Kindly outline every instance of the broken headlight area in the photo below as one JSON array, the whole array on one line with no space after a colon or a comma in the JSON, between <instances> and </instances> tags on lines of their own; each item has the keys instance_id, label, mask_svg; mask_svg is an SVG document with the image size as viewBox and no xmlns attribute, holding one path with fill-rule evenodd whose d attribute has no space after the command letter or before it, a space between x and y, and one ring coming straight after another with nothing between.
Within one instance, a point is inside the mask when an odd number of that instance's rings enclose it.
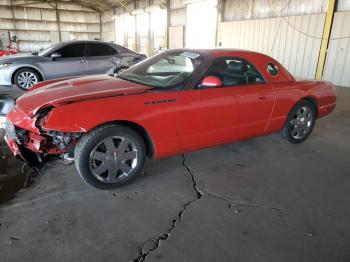
<instances>
[{"instance_id":1,"label":"broken headlight area","mask_svg":"<svg viewBox=\"0 0 350 262\"><path fill-rule=\"evenodd\" d=\"M45 139L39 135L13 125L8 119L5 124L5 135L6 133L5 139L13 152L15 156L27 162L30 166L34 166L38 165L41 161L40 152L41 147L46 143Z\"/></svg>"},{"instance_id":2,"label":"broken headlight area","mask_svg":"<svg viewBox=\"0 0 350 262\"><path fill-rule=\"evenodd\" d=\"M7 120L5 124L6 128L6 135L5 140L15 155L34 166L43 163L43 157L46 157L50 155L60 155L71 152L74 150L77 140L81 137L82 133L78 132L65 132L48 129L45 128L46 123L48 122L54 107L50 105L48 105L36 112L34 117L28 121L29 117L23 125L29 127L24 129L12 123L11 121Z\"/></svg>"},{"instance_id":3,"label":"broken headlight area","mask_svg":"<svg viewBox=\"0 0 350 262\"><path fill-rule=\"evenodd\" d=\"M33 166L37 166L43 163L43 157L50 155L60 155L71 152L75 149L75 144L82 134L79 132L65 132L45 129L45 125L50 115L52 108L46 108L46 110L42 110L34 116L34 120L26 130L14 124L10 121L6 119L5 128L5 140L17 158L18 157Z\"/></svg>"},{"instance_id":4,"label":"broken headlight area","mask_svg":"<svg viewBox=\"0 0 350 262\"><path fill-rule=\"evenodd\" d=\"M40 134L35 133L18 127L13 125L10 121L6 121L6 136L11 139L15 140L17 144L22 146L28 149L33 152L37 153L48 154L59 154L66 153L70 146L74 146L77 140L81 135L83 133L71 132L51 131L43 130L42 128Z\"/></svg>"},{"instance_id":5,"label":"broken headlight area","mask_svg":"<svg viewBox=\"0 0 350 262\"><path fill-rule=\"evenodd\" d=\"M40 131L41 129L41 128L47 121L50 116L51 113L54 108L54 106L49 105L41 109L36 113L35 120L35 125Z\"/></svg>"},{"instance_id":6,"label":"broken headlight area","mask_svg":"<svg viewBox=\"0 0 350 262\"><path fill-rule=\"evenodd\" d=\"M29 139L28 136L28 131L15 126L9 121L6 121L5 126L5 130L6 136L12 139L16 140L16 141L19 145L27 143Z\"/></svg>"},{"instance_id":7,"label":"broken headlight area","mask_svg":"<svg viewBox=\"0 0 350 262\"><path fill-rule=\"evenodd\" d=\"M82 133L71 132L51 131L46 131L46 135L50 137L51 139L51 143L61 150L65 149L70 146L75 144L78 138L79 139L81 137Z\"/></svg>"},{"instance_id":8,"label":"broken headlight area","mask_svg":"<svg viewBox=\"0 0 350 262\"><path fill-rule=\"evenodd\" d=\"M68 147L74 146L77 140L82 134L78 132L66 132L51 130L46 130L45 125L50 117L51 113L54 108L55 107L51 105L47 105L39 110L36 114L35 119L35 126L40 132L41 136L45 138L46 150L43 151L46 153L55 153L54 151L56 150L56 154L68 152Z\"/></svg>"}]
</instances>

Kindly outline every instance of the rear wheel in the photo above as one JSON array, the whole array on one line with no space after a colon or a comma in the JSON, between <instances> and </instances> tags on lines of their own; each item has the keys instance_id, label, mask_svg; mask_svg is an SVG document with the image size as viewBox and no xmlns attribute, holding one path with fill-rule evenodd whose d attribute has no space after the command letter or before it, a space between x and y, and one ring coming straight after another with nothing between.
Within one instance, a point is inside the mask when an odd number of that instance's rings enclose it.
<instances>
[{"instance_id":1,"label":"rear wheel","mask_svg":"<svg viewBox=\"0 0 350 262\"><path fill-rule=\"evenodd\" d=\"M289 142L294 144L304 142L311 133L313 129L315 124L316 114L316 109L313 103L306 100L302 100L296 105L294 107L288 115L287 121L284 127L283 131L283 135Z\"/></svg>"},{"instance_id":2,"label":"rear wheel","mask_svg":"<svg viewBox=\"0 0 350 262\"><path fill-rule=\"evenodd\" d=\"M32 86L36 84L41 80L41 76L38 73L38 72L32 69L28 68L22 68L22 69L17 70L14 76L14 84L19 88L25 91L29 90Z\"/></svg>"},{"instance_id":3,"label":"rear wheel","mask_svg":"<svg viewBox=\"0 0 350 262\"><path fill-rule=\"evenodd\" d=\"M144 142L137 132L129 128L118 125L105 125L95 129L81 138L75 149L75 165L80 175L87 183L96 188L101 189L112 189L125 184L140 175L145 162L146 150Z\"/></svg>"}]
</instances>

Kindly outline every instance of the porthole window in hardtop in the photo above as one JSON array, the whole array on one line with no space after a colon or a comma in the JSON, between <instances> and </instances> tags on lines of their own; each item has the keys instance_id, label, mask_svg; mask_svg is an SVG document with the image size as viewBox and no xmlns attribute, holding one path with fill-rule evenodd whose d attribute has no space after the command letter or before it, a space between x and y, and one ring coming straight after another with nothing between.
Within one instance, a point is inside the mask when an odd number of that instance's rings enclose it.
<instances>
[{"instance_id":1,"label":"porthole window in hardtop","mask_svg":"<svg viewBox=\"0 0 350 262\"><path fill-rule=\"evenodd\" d=\"M277 76L278 74L279 73L278 68L275 64L271 63L268 63L267 67L267 71L273 76Z\"/></svg>"}]
</instances>

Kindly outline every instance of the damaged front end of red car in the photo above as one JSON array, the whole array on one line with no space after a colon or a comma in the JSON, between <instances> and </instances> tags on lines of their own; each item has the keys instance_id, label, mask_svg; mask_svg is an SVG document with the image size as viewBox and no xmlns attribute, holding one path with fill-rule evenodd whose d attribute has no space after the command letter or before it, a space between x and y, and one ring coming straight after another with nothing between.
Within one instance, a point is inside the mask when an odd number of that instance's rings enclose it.
<instances>
[{"instance_id":1,"label":"damaged front end of red car","mask_svg":"<svg viewBox=\"0 0 350 262\"><path fill-rule=\"evenodd\" d=\"M74 149L76 142L82 134L78 132L65 132L54 130L49 130L44 127L54 107L49 105L44 107L37 111L33 117L26 116L19 110L21 109L15 107L7 116L6 125L5 140L13 153L16 157L26 162L33 167L43 163L43 158L48 155L60 155L71 151Z\"/></svg>"}]
</instances>

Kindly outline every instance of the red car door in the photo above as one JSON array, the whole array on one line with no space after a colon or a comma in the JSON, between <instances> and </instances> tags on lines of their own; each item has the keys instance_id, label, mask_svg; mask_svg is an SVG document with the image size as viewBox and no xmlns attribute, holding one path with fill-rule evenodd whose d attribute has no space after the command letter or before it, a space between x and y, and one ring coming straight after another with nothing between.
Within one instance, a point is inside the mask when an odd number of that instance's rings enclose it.
<instances>
[{"instance_id":1,"label":"red car door","mask_svg":"<svg viewBox=\"0 0 350 262\"><path fill-rule=\"evenodd\" d=\"M250 137L258 135L264 132L273 109L274 101L274 93L272 88L252 66L248 67L248 74L227 74L227 70L230 73L240 73L241 68L232 71L233 66L228 66L232 60L226 58L225 63L213 63L214 67L209 69L206 75L219 77L223 81L223 86L211 88L202 88L182 91L179 96L178 105L178 122L180 146L181 150L191 150ZM224 69L219 69L220 65Z\"/></svg>"}]
</instances>

